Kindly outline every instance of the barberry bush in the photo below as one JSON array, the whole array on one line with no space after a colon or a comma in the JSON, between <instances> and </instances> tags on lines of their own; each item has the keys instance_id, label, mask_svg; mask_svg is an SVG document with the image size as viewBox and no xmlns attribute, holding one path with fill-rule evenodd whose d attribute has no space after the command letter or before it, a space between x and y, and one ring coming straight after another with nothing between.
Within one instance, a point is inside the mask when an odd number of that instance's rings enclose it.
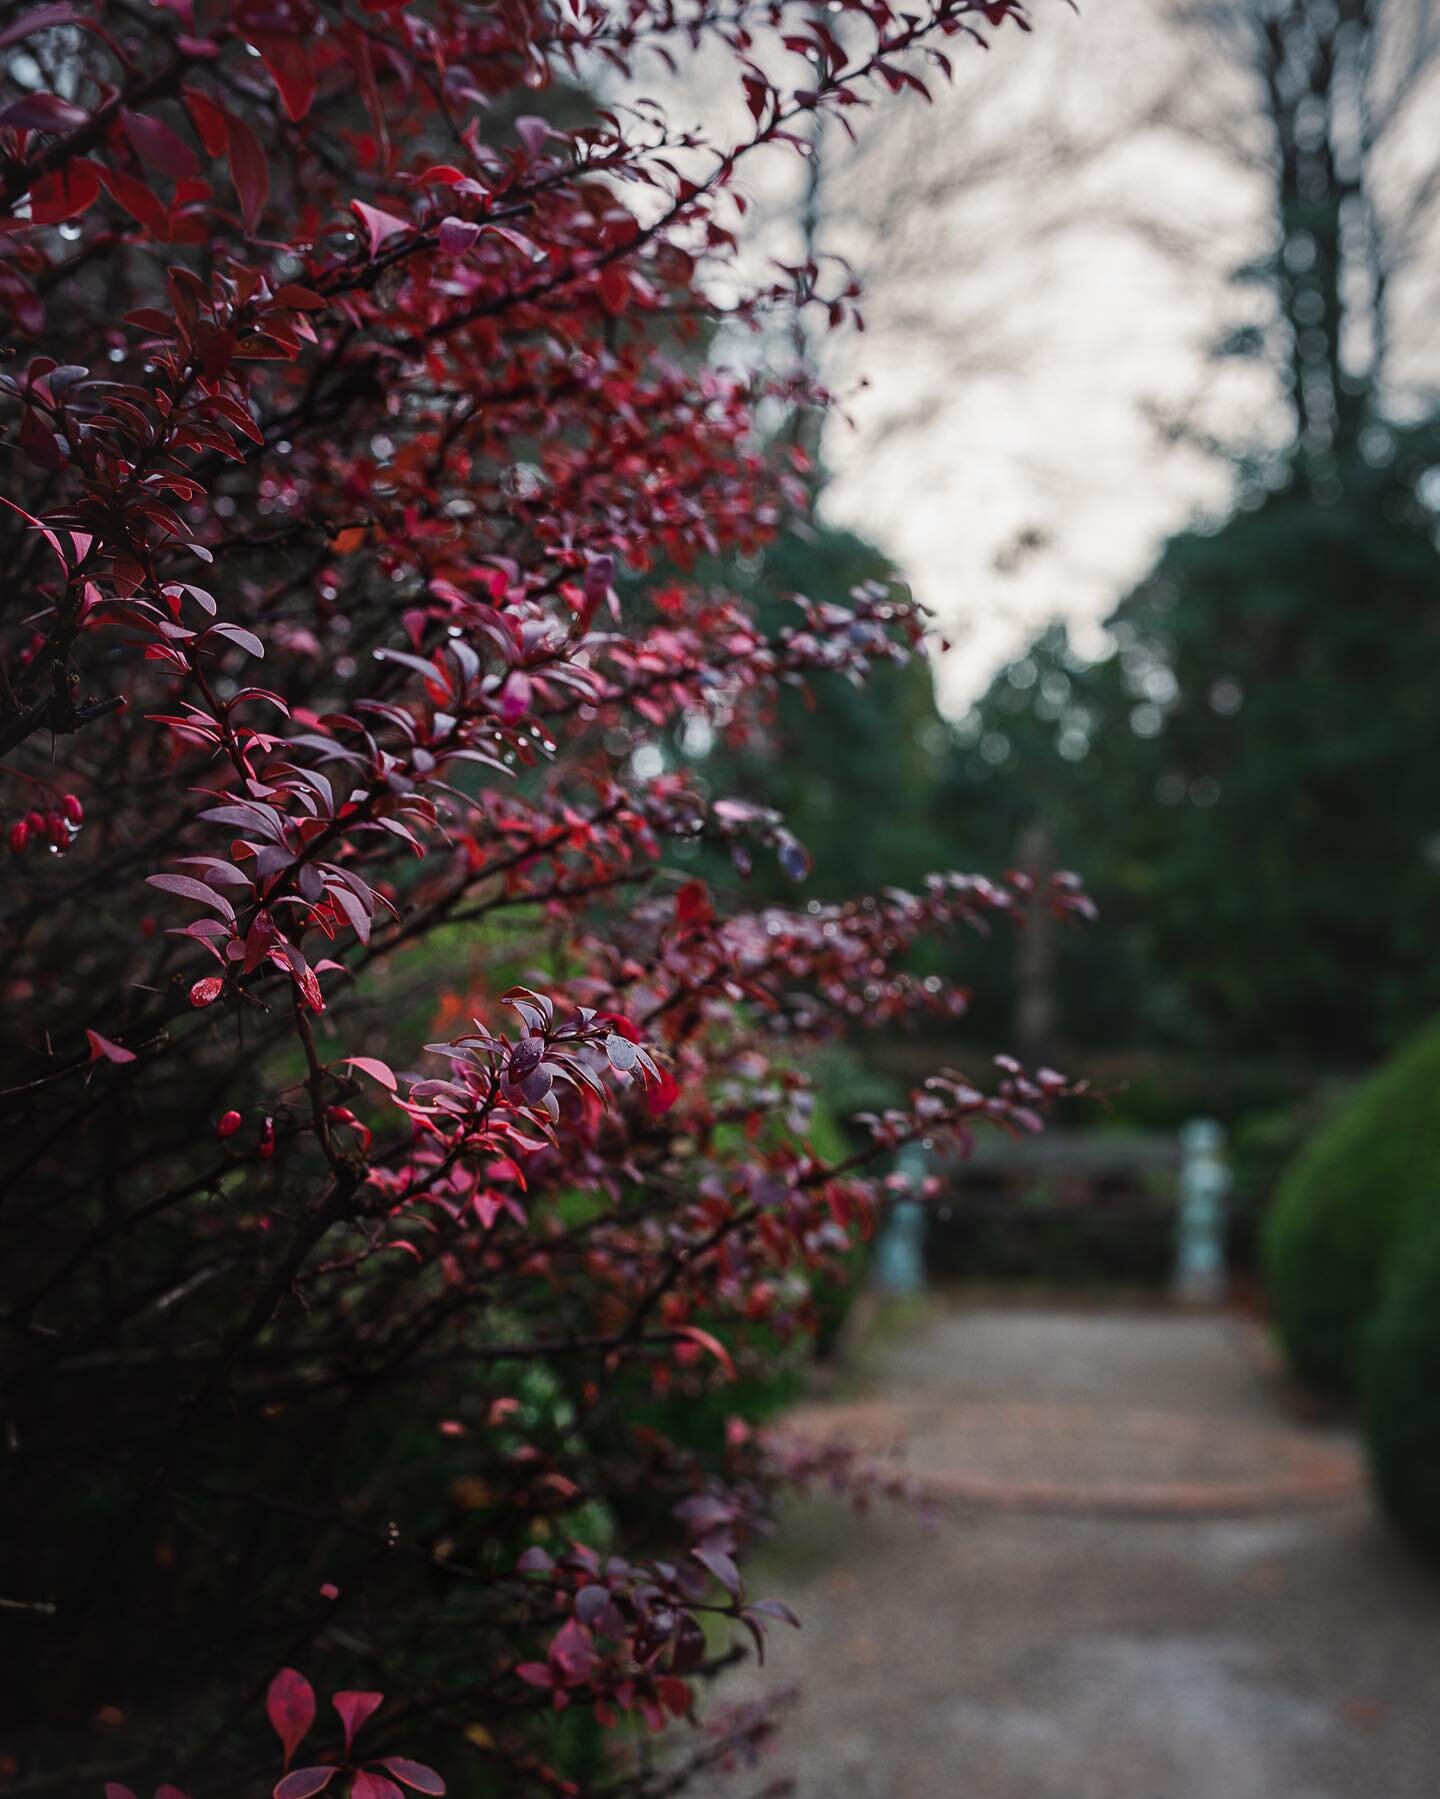
<instances>
[{"instance_id":1,"label":"barberry bush","mask_svg":"<svg viewBox=\"0 0 1440 1799\"><path fill-rule=\"evenodd\" d=\"M755 554L804 495L804 462L760 424L816 397L721 350L792 303L843 324L855 300L844 277L792 266L744 284L736 257L746 168L875 99L948 73L947 53L1021 17L1012 0L829 0L60 0L5 14L0 129L4 614L0 629L3 1383L5 1720L0 1777L26 1793L353 1794L675 1790L687 1767L728 1758L761 1727L751 1712L724 1728L705 1679L783 1616L740 1572L778 1481L814 1473L742 1419L702 1432L729 1380L814 1326L816 1290L873 1223L900 1145L964 1140L978 1123L1032 1129L1059 1076L943 1074L826 1157L809 1137L803 1047L814 1037L959 1001L905 966L921 935L1084 901L1071 885L951 875L841 905L745 906L743 874L762 855L803 877L804 853L776 816L667 765L657 749L691 713L742 733L786 684L853 678L916 650L925 621L887 588L796 597L790 622L765 630L722 580L727 557ZM675 129L645 91L695 63L742 99L730 134ZM725 846L735 881L694 878L701 843ZM660 1768L646 1745L669 1722L688 1725Z\"/></svg>"}]
</instances>

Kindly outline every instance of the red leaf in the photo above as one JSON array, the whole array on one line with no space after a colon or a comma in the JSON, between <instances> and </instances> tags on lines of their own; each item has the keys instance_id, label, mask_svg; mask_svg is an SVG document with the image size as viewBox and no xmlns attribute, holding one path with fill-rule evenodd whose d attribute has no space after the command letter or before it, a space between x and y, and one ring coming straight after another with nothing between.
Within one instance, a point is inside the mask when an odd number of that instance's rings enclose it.
<instances>
[{"instance_id":1,"label":"red leaf","mask_svg":"<svg viewBox=\"0 0 1440 1799\"><path fill-rule=\"evenodd\" d=\"M698 879L683 884L676 896L675 913L678 923L691 926L713 922L714 914L707 887Z\"/></svg>"},{"instance_id":2,"label":"red leaf","mask_svg":"<svg viewBox=\"0 0 1440 1799\"><path fill-rule=\"evenodd\" d=\"M21 517L40 532L58 560L62 570L68 578L70 565L60 540L56 534L39 519L0 494L0 502Z\"/></svg>"},{"instance_id":3,"label":"red leaf","mask_svg":"<svg viewBox=\"0 0 1440 1799\"><path fill-rule=\"evenodd\" d=\"M676 1718L684 1717L689 1711L692 1701L692 1693L686 1682L674 1677L662 1677L656 1681L656 1692L666 1709Z\"/></svg>"},{"instance_id":4,"label":"red leaf","mask_svg":"<svg viewBox=\"0 0 1440 1799\"><path fill-rule=\"evenodd\" d=\"M90 1045L89 1061L93 1062L103 1058L120 1065L126 1064L137 1060L134 1052L112 1041L88 1027L85 1033Z\"/></svg>"},{"instance_id":5,"label":"red leaf","mask_svg":"<svg viewBox=\"0 0 1440 1799\"><path fill-rule=\"evenodd\" d=\"M27 407L22 417L18 440L31 461L37 466L48 471L59 467L62 459L60 447L53 426L44 421L35 409Z\"/></svg>"},{"instance_id":6,"label":"red leaf","mask_svg":"<svg viewBox=\"0 0 1440 1799\"><path fill-rule=\"evenodd\" d=\"M176 322L166 314L154 308L138 308L124 316L124 322L148 333L174 339L178 335L178 328Z\"/></svg>"},{"instance_id":7,"label":"red leaf","mask_svg":"<svg viewBox=\"0 0 1440 1799\"><path fill-rule=\"evenodd\" d=\"M316 1700L313 1688L304 1676L292 1668L283 1668L274 1676L267 1693L266 1708L269 1721L281 1740L284 1751L284 1767L288 1769L295 1750L313 1725L316 1714Z\"/></svg>"},{"instance_id":8,"label":"red leaf","mask_svg":"<svg viewBox=\"0 0 1440 1799\"><path fill-rule=\"evenodd\" d=\"M350 206L365 228L372 257L377 254L382 244L390 237L400 232L413 230L412 222L357 200L351 200Z\"/></svg>"},{"instance_id":9,"label":"red leaf","mask_svg":"<svg viewBox=\"0 0 1440 1799\"><path fill-rule=\"evenodd\" d=\"M197 328L196 341L200 356L201 375L208 382L218 382L225 372L235 353L237 341L235 332L228 329L217 330L202 323Z\"/></svg>"},{"instance_id":10,"label":"red leaf","mask_svg":"<svg viewBox=\"0 0 1440 1799\"><path fill-rule=\"evenodd\" d=\"M268 162L261 144L247 123L235 115L227 112L228 158L231 175L247 232L253 236L257 230L269 193Z\"/></svg>"},{"instance_id":11,"label":"red leaf","mask_svg":"<svg viewBox=\"0 0 1440 1799\"><path fill-rule=\"evenodd\" d=\"M323 994L317 977L297 945L286 942L280 944L272 954L272 960L291 969L295 984L304 1003L316 1014L324 1010ZM380 1696L375 1696L378 1704Z\"/></svg>"},{"instance_id":12,"label":"red leaf","mask_svg":"<svg viewBox=\"0 0 1440 1799\"><path fill-rule=\"evenodd\" d=\"M310 46L300 39L268 34L255 36L254 41L276 84L288 117L296 123L305 117L314 101L317 83Z\"/></svg>"},{"instance_id":13,"label":"red leaf","mask_svg":"<svg viewBox=\"0 0 1440 1799\"><path fill-rule=\"evenodd\" d=\"M545 253L534 242L515 229L502 225L487 222L483 229L501 238L517 249L532 262L544 261Z\"/></svg>"},{"instance_id":14,"label":"red leaf","mask_svg":"<svg viewBox=\"0 0 1440 1799\"><path fill-rule=\"evenodd\" d=\"M559 1671L564 1678L573 1682L583 1681L593 1672L600 1659L589 1631L572 1617L560 1630L552 1641L548 1653L551 1666Z\"/></svg>"},{"instance_id":15,"label":"red leaf","mask_svg":"<svg viewBox=\"0 0 1440 1799\"><path fill-rule=\"evenodd\" d=\"M159 197L143 181L102 165L97 165L99 179L113 198L139 222L150 235L163 243L170 240L169 211Z\"/></svg>"},{"instance_id":16,"label":"red leaf","mask_svg":"<svg viewBox=\"0 0 1440 1799\"><path fill-rule=\"evenodd\" d=\"M253 416L245 406L224 394L217 394L210 397L208 404L252 441L263 446L264 436Z\"/></svg>"},{"instance_id":17,"label":"red leaf","mask_svg":"<svg viewBox=\"0 0 1440 1799\"><path fill-rule=\"evenodd\" d=\"M345 1734L345 1748L348 1755L355 1734L383 1702L384 1695L378 1692L342 1691L333 1695L332 1704L342 1720Z\"/></svg>"},{"instance_id":18,"label":"red leaf","mask_svg":"<svg viewBox=\"0 0 1440 1799\"><path fill-rule=\"evenodd\" d=\"M31 218L34 223L44 225L56 224L82 213L100 196L100 181L94 165L85 159L77 159L37 182L31 191Z\"/></svg>"},{"instance_id":19,"label":"red leaf","mask_svg":"<svg viewBox=\"0 0 1440 1799\"><path fill-rule=\"evenodd\" d=\"M735 1365L729 1351L713 1334L693 1325L676 1326L675 1334L692 1342L715 1357L720 1363L728 1379L733 1380L737 1377Z\"/></svg>"},{"instance_id":20,"label":"red leaf","mask_svg":"<svg viewBox=\"0 0 1440 1799\"><path fill-rule=\"evenodd\" d=\"M124 130L139 157L148 165L173 178L180 179L197 175L199 165L193 150L168 125L152 117L127 110L122 110L121 118Z\"/></svg>"},{"instance_id":21,"label":"red leaf","mask_svg":"<svg viewBox=\"0 0 1440 1799\"><path fill-rule=\"evenodd\" d=\"M657 1117L662 1115L674 1105L679 1095L679 1086L673 1075L667 1070L662 1069L658 1079L647 1083L646 1094L647 1108L651 1116Z\"/></svg>"},{"instance_id":22,"label":"red leaf","mask_svg":"<svg viewBox=\"0 0 1440 1799\"><path fill-rule=\"evenodd\" d=\"M398 1083L395 1075L386 1063L376 1058L362 1056L342 1058L342 1063L359 1069L378 1081L392 1093L398 1091Z\"/></svg>"},{"instance_id":23,"label":"red leaf","mask_svg":"<svg viewBox=\"0 0 1440 1799\"><path fill-rule=\"evenodd\" d=\"M284 284L277 291L274 298L279 303L299 311L316 311L323 310L327 303L323 296L306 287L296 284Z\"/></svg>"},{"instance_id":24,"label":"red leaf","mask_svg":"<svg viewBox=\"0 0 1440 1799\"><path fill-rule=\"evenodd\" d=\"M631 284L625 271L616 264L610 264L601 273L598 283L599 296L604 309L613 316L624 312L628 307L631 296Z\"/></svg>"},{"instance_id":25,"label":"red leaf","mask_svg":"<svg viewBox=\"0 0 1440 1799\"><path fill-rule=\"evenodd\" d=\"M350 1799L405 1799L401 1789L384 1776L370 1771L363 1770L356 1773L351 1790Z\"/></svg>"},{"instance_id":26,"label":"red leaf","mask_svg":"<svg viewBox=\"0 0 1440 1799\"><path fill-rule=\"evenodd\" d=\"M347 886L337 881L326 886L330 899L343 912L363 943L369 943L372 925L371 915L365 903Z\"/></svg>"},{"instance_id":27,"label":"red leaf","mask_svg":"<svg viewBox=\"0 0 1440 1799\"><path fill-rule=\"evenodd\" d=\"M383 1758L380 1765L402 1783L423 1794L439 1797L446 1793L446 1785L440 1775L425 1765L402 1757Z\"/></svg>"},{"instance_id":28,"label":"red leaf","mask_svg":"<svg viewBox=\"0 0 1440 1799\"><path fill-rule=\"evenodd\" d=\"M217 975L199 979L192 986L189 992L189 1002L193 1007L200 1008L211 1004L218 999L223 988L223 979Z\"/></svg>"},{"instance_id":29,"label":"red leaf","mask_svg":"<svg viewBox=\"0 0 1440 1799\"><path fill-rule=\"evenodd\" d=\"M207 153L213 157L221 155L227 148L229 133L229 115L213 100L198 90L186 87L182 91L184 102Z\"/></svg>"}]
</instances>

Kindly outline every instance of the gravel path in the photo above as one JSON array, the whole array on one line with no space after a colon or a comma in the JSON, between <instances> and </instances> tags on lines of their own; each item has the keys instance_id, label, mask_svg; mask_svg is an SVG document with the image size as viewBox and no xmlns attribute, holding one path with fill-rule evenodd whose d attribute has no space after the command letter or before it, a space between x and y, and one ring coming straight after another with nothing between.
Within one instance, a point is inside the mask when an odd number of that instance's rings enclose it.
<instances>
[{"instance_id":1,"label":"gravel path","mask_svg":"<svg viewBox=\"0 0 1440 1799\"><path fill-rule=\"evenodd\" d=\"M1440 1787L1440 1582L1410 1560L1373 1515L1351 1442L1298 1424L1257 1362L1246 1325L1221 1317L966 1310L943 1312L868 1357L860 1402L808 1410L797 1422L811 1433L858 1414L877 1443L909 1424L917 1481L941 1494L932 1524L886 1503L863 1515L828 1499L797 1504L751 1583L752 1592L786 1599L805 1619L802 1632L773 1631L770 1668L757 1686L747 1674L730 1683L729 1699L798 1681L803 1694L770 1758L705 1794L754 1795L788 1772L801 1799L1421 1799Z\"/></svg>"}]
</instances>

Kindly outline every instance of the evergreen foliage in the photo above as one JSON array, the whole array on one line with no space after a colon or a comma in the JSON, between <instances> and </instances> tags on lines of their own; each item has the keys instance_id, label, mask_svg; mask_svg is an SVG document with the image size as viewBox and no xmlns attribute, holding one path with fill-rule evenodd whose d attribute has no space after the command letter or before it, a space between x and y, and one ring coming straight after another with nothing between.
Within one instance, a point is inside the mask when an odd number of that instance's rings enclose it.
<instances>
[{"instance_id":1,"label":"evergreen foliage","mask_svg":"<svg viewBox=\"0 0 1440 1799\"><path fill-rule=\"evenodd\" d=\"M1320 1390L1344 1393L1354 1384L1362 1331L1378 1295L1387 1257L1415 1214L1429 1209L1440 1167L1440 1024L1432 1024L1370 1078L1309 1144L1283 1179L1266 1223L1263 1249L1267 1283L1277 1329L1297 1373Z\"/></svg>"},{"instance_id":2,"label":"evergreen foliage","mask_svg":"<svg viewBox=\"0 0 1440 1799\"><path fill-rule=\"evenodd\" d=\"M1432 1555L1440 1553L1440 1206L1429 1205L1402 1238L1390 1262L1377 1312L1367 1333L1363 1359L1362 1396L1366 1443L1377 1490L1390 1515L1416 1546Z\"/></svg>"}]
</instances>

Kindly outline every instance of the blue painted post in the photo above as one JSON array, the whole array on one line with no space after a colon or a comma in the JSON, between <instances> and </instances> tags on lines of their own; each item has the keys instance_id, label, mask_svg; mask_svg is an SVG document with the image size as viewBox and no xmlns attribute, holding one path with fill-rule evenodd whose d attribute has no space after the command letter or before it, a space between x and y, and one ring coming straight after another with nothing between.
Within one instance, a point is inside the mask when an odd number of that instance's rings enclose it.
<instances>
[{"instance_id":1,"label":"blue painted post","mask_svg":"<svg viewBox=\"0 0 1440 1799\"><path fill-rule=\"evenodd\" d=\"M1214 1120L1200 1118L1189 1121L1179 1133L1182 1153L1173 1290L1177 1299L1190 1304L1214 1304L1224 1299L1227 1282L1224 1253L1226 1206L1231 1180L1224 1153L1224 1129Z\"/></svg>"},{"instance_id":2,"label":"blue painted post","mask_svg":"<svg viewBox=\"0 0 1440 1799\"><path fill-rule=\"evenodd\" d=\"M893 1206L883 1228L873 1264L872 1285L879 1292L899 1296L913 1296L921 1291L924 1283L923 1240L925 1225L925 1208L915 1200L903 1199ZM918 1144L909 1144L900 1153L896 1166L908 1177L912 1187L918 1187L925 1175L925 1154Z\"/></svg>"}]
</instances>

